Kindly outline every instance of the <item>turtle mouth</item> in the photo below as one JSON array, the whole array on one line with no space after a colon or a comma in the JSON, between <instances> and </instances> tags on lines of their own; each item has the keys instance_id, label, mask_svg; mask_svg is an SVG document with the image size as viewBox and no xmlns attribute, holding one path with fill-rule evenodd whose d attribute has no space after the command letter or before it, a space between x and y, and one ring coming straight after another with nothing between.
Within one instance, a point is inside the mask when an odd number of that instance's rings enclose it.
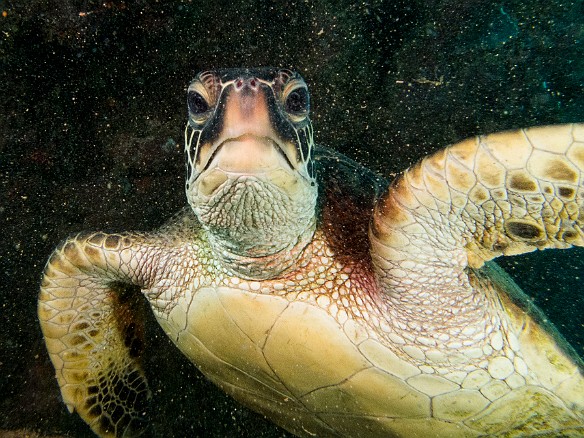
<instances>
[{"instance_id":1,"label":"turtle mouth","mask_svg":"<svg viewBox=\"0 0 584 438\"><path fill-rule=\"evenodd\" d=\"M237 174L260 174L278 168L283 168L293 171L297 170L293 163L293 158L286 153L286 147L273 138L265 136L259 136L247 133L236 137L225 139L215 146L200 173L205 173L216 168L228 173Z\"/></svg>"},{"instance_id":2,"label":"turtle mouth","mask_svg":"<svg viewBox=\"0 0 584 438\"><path fill-rule=\"evenodd\" d=\"M215 147L207 152L208 158L197 178L196 191L199 197L208 199L216 195L221 188L228 190L234 183L242 178L251 178L261 185L273 185L289 195L298 190L298 185L304 178L300 170L293 164L297 161L289 157L294 153L292 149L293 145L279 142L272 137L252 135L248 133L235 137L231 137L217 143Z\"/></svg>"}]
</instances>

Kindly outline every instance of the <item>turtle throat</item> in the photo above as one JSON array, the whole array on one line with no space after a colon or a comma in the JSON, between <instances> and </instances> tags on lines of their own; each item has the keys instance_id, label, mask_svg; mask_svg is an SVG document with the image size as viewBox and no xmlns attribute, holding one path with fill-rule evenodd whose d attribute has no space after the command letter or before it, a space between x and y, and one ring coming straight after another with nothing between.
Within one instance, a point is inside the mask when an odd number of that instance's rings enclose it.
<instances>
[{"instance_id":1,"label":"turtle throat","mask_svg":"<svg viewBox=\"0 0 584 438\"><path fill-rule=\"evenodd\" d=\"M257 175L241 175L230 175L211 196L196 196L190 199L191 205L206 231L208 242L215 256L228 270L248 279L263 279L272 278L287 271L297 260L312 238L316 226L315 209L317 192L315 186L298 181L290 191L290 186L283 187L274 180Z\"/></svg>"}]
</instances>

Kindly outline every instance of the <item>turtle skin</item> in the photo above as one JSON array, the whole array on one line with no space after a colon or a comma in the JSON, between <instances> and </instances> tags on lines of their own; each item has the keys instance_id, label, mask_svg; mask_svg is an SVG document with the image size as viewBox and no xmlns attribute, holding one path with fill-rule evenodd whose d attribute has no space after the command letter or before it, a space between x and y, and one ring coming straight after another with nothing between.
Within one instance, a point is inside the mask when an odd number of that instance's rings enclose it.
<instances>
[{"instance_id":1,"label":"turtle skin","mask_svg":"<svg viewBox=\"0 0 584 438\"><path fill-rule=\"evenodd\" d=\"M584 436L584 367L580 358L506 274L491 259L546 248L584 246L584 124L572 124L527 129L481 136L449 146L426 158L390 182L330 149L314 146L311 157L318 192L311 238L285 255L286 269L273 275L254 275L258 267L241 274L217 255L212 236L192 209L185 210L153 233L83 233L69 238L54 251L45 268L39 299L39 319L64 401L71 411L76 411L99 436L138 436L147 430L146 410L151 397L141 361L145 341L142 315L135 311L136 288L147 298L156 319L173 342L208 378L237 400L298 436L373 437Z\"/></svg>"}]
</instances>

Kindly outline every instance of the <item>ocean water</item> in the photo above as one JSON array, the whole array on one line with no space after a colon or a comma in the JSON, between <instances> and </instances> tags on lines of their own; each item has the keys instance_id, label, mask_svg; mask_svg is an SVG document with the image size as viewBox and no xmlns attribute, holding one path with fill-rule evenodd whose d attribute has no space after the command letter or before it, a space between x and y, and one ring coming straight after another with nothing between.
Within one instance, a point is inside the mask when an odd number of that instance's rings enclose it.
<instances>
[{"instance_id":1,"label":"ocean water","mask_svg":"<svg viewBox=\"0 0 584 438\"><path fill-rule=\"evenodd\" d=\"M38 287L44 263L55 245L69 234L82 230L147 230L155 228L184 206L182 132L186 118L185 87L197 71L217 67L273 65L299 68L311 89L316 140L390 177L440 147L473 135L527 126L584 121L584 7L581 1L375 1L367 2L287 1L235 2L38 0L20 2L0 0L0 240L0 436L92 437L85 424L63 406L35 313ZM146 365L155 398L155 432L160 436L287 436L284 432L231 400L207 381L187 360L179 356L161 330L149 319ZM584 353L584 248L561 251L543 251L499 261L549 317L582 357Z\"/></svg>"}]
</instances>

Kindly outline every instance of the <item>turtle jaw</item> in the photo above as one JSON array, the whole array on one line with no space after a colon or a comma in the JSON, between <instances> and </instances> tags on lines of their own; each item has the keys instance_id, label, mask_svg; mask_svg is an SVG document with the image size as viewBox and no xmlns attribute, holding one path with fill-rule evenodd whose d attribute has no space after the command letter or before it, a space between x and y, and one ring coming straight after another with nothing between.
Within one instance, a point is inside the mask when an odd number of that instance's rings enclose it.
<instances>
[{"instance_id":1,"label":"turtle jaw","mask_svg":"<svg viewBox=\"0 0 584 438\"><path fill-rule=\"evenodd\" d=\"M292 163L291 158L285 151L290 148L280 144L277 140L269 137L261 137L251 134L244 134L235 138L227 138L215 146L195 184L199 197L212 197L227 180L246 175L251 176L255 175L260 178L274 182L293 197L294 188L298 182L298 171Z\"/></svg>"}]
</instances>

